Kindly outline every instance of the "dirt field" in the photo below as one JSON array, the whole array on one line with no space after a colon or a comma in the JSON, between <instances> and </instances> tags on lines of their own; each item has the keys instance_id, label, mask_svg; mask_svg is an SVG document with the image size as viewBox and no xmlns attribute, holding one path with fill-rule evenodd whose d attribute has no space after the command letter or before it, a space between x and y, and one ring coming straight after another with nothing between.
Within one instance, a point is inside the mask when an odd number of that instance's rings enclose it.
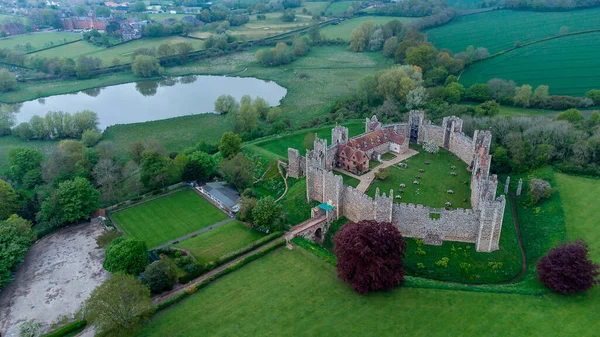
<instances>
[{"instance_id":1,"label":"dirt field","mask_svg":"<svg viewBox=\"0 0 600 337\"><path fill-rule=\"evenodd\" d=\"M18 336L19 325L26 320L33 319L43 324L45 331L62 316L70 317L78 311L93 289L103 281L109 274L101 268L104 257L104 250L96 246L95 239L102 231L102 225L83 224L67 228L42 239L34 245L27 255L24 262L20 267L13 283L9 284L0 294L0 336Z\"/></svg>"}]
</instances>

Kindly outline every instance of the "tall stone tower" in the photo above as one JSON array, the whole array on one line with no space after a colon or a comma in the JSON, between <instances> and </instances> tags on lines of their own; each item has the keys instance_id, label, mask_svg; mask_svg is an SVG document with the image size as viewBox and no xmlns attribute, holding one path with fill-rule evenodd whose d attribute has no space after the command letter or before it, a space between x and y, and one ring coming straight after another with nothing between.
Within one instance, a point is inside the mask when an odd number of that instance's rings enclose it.
<instances>
[{"instance_id":1,"label":"tall stone tower","mask_svg":"<svg viewBox=\"0 0 600 337\"><path fill-rule=\"evenodd\" d=\"M411 110L409 113L409 121L410 133L409 131L410 138L410 142L420 144L423 142L423 134L422 134L424 119L424 112L417 110Z\"/></svg>"},{"instance_id":2,"label":"tall stone tower","mask_svg":"<svg viewBox=\"0 0 600 337\"><path fill-rule=\"evenodd\" d=\"M348 128L341 126L336 126L336 127L332 129L332 145L339 144L343 144L347 142L349 138L348 137Z\"/></svg>"}]
</instances>

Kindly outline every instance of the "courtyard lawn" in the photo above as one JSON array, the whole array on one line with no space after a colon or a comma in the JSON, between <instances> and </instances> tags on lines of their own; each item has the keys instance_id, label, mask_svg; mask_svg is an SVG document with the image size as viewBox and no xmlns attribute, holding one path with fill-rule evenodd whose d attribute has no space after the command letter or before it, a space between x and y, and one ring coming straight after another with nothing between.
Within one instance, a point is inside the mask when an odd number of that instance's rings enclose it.
<instances>
[{"instance_id":1,"label":"courtyard lawn","mask_svg":"<svg viewBox=\"0 0 600 337\"><path fill-rule=\"evenodd\" d=\"M600 200L597 195L600 195L600 180L592 178L588 178L568 175L560 173L555 174L557 187L562 199L563 208L565 213L566 227L566 233L569 240L583 239L588 243L590 250L590 255L595 262L600 262L600 232L597 227L598 222L596 217L600 206Z\"/></svg>"},{"instance_id":2,"label":"courtyard lawn","mask_svg":"<svg viewBox=\"0 0 600 337\"><path fill-rule=\"evenodd\" d=\"M257 240L266 235L250 228L244 224L237 221L234 221L215 228L207 232L201 233L195 237L184 240L173 247L184 249L192 253L199 263L203 264L211 262L222 256L240 249Z\"/></svg>"},{"instance_id":3,"label":"courtyard lawn","mask_svg":"<svg viewBox=\"0 0 600 337\"><path fill-rule=\"evenodd\" d=\"M148 247L151 248L198 230L205 228L228 218L226 215L201 196L191 189L188 189L127 209L113 213L111 217L126 235L145 241Z\"/></svg>"},{"instance_id":4,"label":"courtyard lawn","mask_svg":"<svg viewBox=\"0 0 600 337\"><path fill-rule=\"evenodd\" d=\"M394 189L394 195L401 195L402 199L394 199L394 202L419 204L442 209L447 201L451 202L451 208L470 208L470 182L471 174L467 169L467 164L443 148L436 154L432 155L424 151L419 145L416 149L420 153L402 162L408 164L408 168L401 168L397 166L389 166L389 177L385 181L374 180L366 193L373 198L377 187L383 193L389 194L390 189ZM400 184L405 184L404 193L400 193ZM414 180L419 181L419 185L412 184ZM447 193L448 190L454 190L454 194ZM451 175L452 171L457 173L456 177ZM450 166L456 166L456 169L452 170ZM425 172L418 172L422 168ZM415 177L422 176L421 180ZM425 164L429 160L429 166Z\"/></svg>"},{"instance_id":5,"label":"courtyard lawn","mask_svg":"<svg viewBox=\"0 0 600 337\"><path fill-rule=\"evenodd\" d=\"M158 313L135 335L147 337L156 336L233 336L242 334L249 336L421 336L594 336L600 328L600 322L597 318L597 309L600 298L600 287L584 295L566 296L549 295L535 296L400 287L392 291L359 295L337 278L335 268L299 247L292 250L281 248L216 281L169 309Z\"/></svg>"},{"instance_id":6,"label":"courtyard lawn","mask_svg":"<svg viewBox=\"0 0 600 337\"><path fill-rule=\"evenodd\" d=\"M600 60L597 56L600 51L600 46L597 42L600 38L600 32L579 35L567 36L526 46L469 66L460 77L460 82L467 87L475 83L484 83L493 78L500 78L508 80L514 80L518 85L527 84L532 85L534 88L539 85L548 85L550 94L557 95L583 96L588 90L600 88L600 78L596 75L600 69ZM600 11L594 11L599 15Z\"/></svg>"},{"instance_id":7,"label":"courtyard lawn","mask_svg":"<svg viewBox=\"0 0 600 337\"><path fill-rule=\"evenodd\" d=\"M360 180L343 173L338 171L331 171L336 175L342 176L343 180L343 183L350 186L355 188L360 184Z\"/></svg>"},{"instance_id":8,"label":"courtyard lawn","mask_svg":"<svg viewBox=\"0 0 600 337\"><path fill-rule=\"evenodd\" d=\"M24 34L0 39L0 46L25 52L31 52L42 49L61 45L73 41L82 39L82 33L60 32L40 32L38 33ZM26 42L30 44L30 48L26 50L25 46Z\"/></svg>"},{"instance_id":9,"label":"courtyard lawn","mask_svg":"<svg viewBox=\"0 0 600 337\"><path fill-rule=\"evenodd\" d=\"M381 159L384 161L389 161L395 159L397 156L394 154L390 152L388 152L381 155Z\"/></svg>"},{"instance_id":10,"label":"courtyard lawn","mask_svg":"<svg viewBox=\"0 0 600 337\"><path fill-rule=\"evenodd\" d=\"M456 17L451 23L427 30L428 41L434 44L438 49L445 48L451 49L455 53L463 51L470 45L488 48L491 54L514 47L516 42L523 43L532 42L541 39L558 35L562 26L567 27L569 33L587 30L600 29L600 20L596 20L600 14L600 8L592 8L570 11L566 16L564 12L546 12L498 10L477 14L461 16ZM578 51L570 51L571 47L559 50L563 55L570 54L577 59L581 58ZM558 69L571 63L571 58L565 58L561 64L553 63L554 69ZM539 60L534 63L544 63ZM516 73L520 72L515 68ZM531 60L535 60L535 56Z\"/></svg>"},{"instance_id":11,"label":"courtyard lawn","mask_svg":"<svg viewBox=\"0 0 600 337\"><path fill-rule=\"evenodd\" d=\"M345 20L336 25L329 25L321 30L321 34L328 39L334 39L338 38L347 41L350 39L350 35L353 30L358 27L364 22L369 21L373 21L377 25L382 25L393 20L401 20L404 24L414 20L413 18L384 16L362 16L356 18ZM345 11L352 2L333 2L332 6L339 4L349 4L342 10ZM329 8L326 12L330 12Z\"/></svg>"}]
</instances>

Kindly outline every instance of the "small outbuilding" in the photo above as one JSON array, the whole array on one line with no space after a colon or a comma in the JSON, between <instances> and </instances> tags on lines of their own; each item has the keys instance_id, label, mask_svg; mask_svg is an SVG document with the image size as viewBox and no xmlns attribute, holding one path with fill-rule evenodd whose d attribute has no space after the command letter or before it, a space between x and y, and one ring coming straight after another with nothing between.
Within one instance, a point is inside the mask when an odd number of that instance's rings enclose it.
<instances>
[{"instance_id":1,"label":"small outbuilding","mask_svg":"<svg viewBox=\"0 0 600 337\"><path fill-rule=\"evenodd\" d=\"M201 191L207 195L214 201L222 207L232 212L239 212L240 193L232 186L226 182L220 181L218 182L211 182L204 185L200 187Z\"/></svg>"}]
</instances>

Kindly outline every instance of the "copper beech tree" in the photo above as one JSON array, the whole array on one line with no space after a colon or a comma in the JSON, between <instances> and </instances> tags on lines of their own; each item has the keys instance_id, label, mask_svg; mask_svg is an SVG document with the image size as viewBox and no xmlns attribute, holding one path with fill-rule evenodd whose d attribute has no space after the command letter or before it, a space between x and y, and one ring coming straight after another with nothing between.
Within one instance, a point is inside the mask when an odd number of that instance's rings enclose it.
<instances>
[{"instance_id":1,"label":"copper beech tree","mask_svg":"<svg viewBox=\"0 0 600 337\"><path fill-rule=\"evenodd\" d=\"M557 247L550 250L547 255L541 258L537 264L538 277L541 282L553 291L559 293L568 294L586 291L590 289L599 283L598 276L600 275L599 270L599 265L591 261L588 256L588 246L584 241L579 240L571 243L562 243Z\"/></svg>"},{"instance_id":2,"label":"copper beech tree","mask_svg":"<svg viewBox=\"0 0 600 337\"><path fill-rule=\"evenodd\" d=\"M404 282L404 265L403 261L406 244L397 228L389 222L378 222L370 220L346 223L334 236L335 254L338 260L337 269L339 278L350 284L353 289L361 294L379 290L389 290Z\"/></svg>"}]
</instances>

